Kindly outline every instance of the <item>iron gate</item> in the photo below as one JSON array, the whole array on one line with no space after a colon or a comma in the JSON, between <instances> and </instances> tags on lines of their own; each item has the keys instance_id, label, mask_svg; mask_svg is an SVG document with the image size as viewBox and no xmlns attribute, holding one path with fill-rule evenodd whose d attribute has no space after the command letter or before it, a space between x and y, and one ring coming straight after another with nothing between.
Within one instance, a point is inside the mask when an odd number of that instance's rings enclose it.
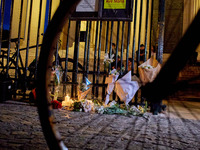
<instances>
[{"instance_id":1,"label":"iron gate","mask_svg":"<svg viewBox=\"0 0 200 150\"><path fill-rule=\"evenodd\" d=\"M57 50L55 56L54 63L57 65L61 65L63 70L63 77L61 97L67 94L71 94L71 97L77 97L77 85L86 77L93 83L91 97L104 99L106 91L106 86L105 82L106 72L103 63L105 53L111 54L112 50L112 43L116 43L116 51L115 59L116 61L118 56L121 60L121 66L124 65L127 72L128 68L128 58L132 58L132 66L131 64L132 75L138 75L137 67L139 64L139 57L135 57L137 49L138 51L137 55L139 56L140 52L140 44L144 44L146 53L145 58L146 59L150 56L151 38L151 24L153 9L153 0L133 0L133 21L124 21L78 20L71 20L69 19L61 35L60 39L55 46ZM36 77L37 71L37 62L43 35L49 22L51 19L55 5L56 1L50 0L36 2L32 0L21 0L17 2L13 0L10 0L10 4L6 0L1 0L1 18L0 39L1 67L0 65L1 74L5 75L4 79L8 80L13 80L13 86L12 88L14 97L22 94L24 98L35 86ZM8 25L8 29L4 29L6 24ZM117 67L117 62L114 66Z\"/></svg>"}]
</instances>

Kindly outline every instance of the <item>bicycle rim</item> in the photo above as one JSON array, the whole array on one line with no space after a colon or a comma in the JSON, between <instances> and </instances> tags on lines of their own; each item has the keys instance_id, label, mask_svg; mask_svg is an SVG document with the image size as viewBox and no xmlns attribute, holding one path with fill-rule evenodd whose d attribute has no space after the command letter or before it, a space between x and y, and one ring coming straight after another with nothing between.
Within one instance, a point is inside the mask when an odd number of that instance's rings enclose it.
<instances>
[{"instance_id":1,"label":"bicycle rim","mask_svg":"<svg viewBox=\"0 0 200 150\"><path fill-rule=\"evenodd\" d=\"M37 83L36 91L37 97L37 101L38 111L40 119L41 124L45 138L50 149L56 150L63 149L67 149L62 140L60 134L57 129L53 122L53 118L54 118L52 110L52 107L50 103L49 94L49 88L48 86L50 82L50 75L53 56L53 55L55 51L54 47L61 32L64 25L67 20L67 18L73 11L80 0L68 1L70 0L66 0L61 2L51 21L48 26L46 32L44 36L43 42L40 54L38 67L37 78L38 76Z\"/></svg>"}]
</instances>

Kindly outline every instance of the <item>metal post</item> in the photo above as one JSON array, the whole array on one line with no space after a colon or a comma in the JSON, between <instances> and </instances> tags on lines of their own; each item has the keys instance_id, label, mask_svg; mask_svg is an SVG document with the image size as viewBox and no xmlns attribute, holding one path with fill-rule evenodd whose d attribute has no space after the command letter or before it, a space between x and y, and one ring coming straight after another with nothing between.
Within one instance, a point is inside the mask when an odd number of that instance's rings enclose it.
<instances>
[{"instance_id":1,"label":"metal post","mask_svg":"<svg viewBox=\"0 0 200 150\"><path fill-rule=\"evenodd\" d=\"M150 47L149 45L150 49L152 45L152 31L153 17L153 10L154 4L154 0L152 0L151 5L151 17L150 22L151 20L150 25ZM149 52L149 59L151 56L151 49Z\"/></svg>"},{"instance_id":2,"label":"metal post","mask_svg":"<svg viewBox=\"0 0 200 150\"><path fill-rule=\"evenodd\" d=\"M108 39L109 27L109 21L107 21L107 25L106 38L106 43L105 52L106 54L108 50L107 46L108 48Z\"/></svg>"},{"instance_id":3,"label":"metal post","mask_svg":"<svg viewBox=\"0 0 200 150\"><path fill-rule=\"evenodd\" d=\"M126 71L128 71L128 64L129 50L130 36L130 20L128 23L128 29L127 42L127 46L126 59Z\"/></svg>"},{"instance_id":4,"label":"metal post","mask_svg":"<svg viewBox=\"0 0 200 150\"><path fill-rule=\"evenodd\" d=\"M148 31L147 33L148 29L148 22L149 18L148 20L149 12L149 0L147 0L147 6L146 15L146 19L145 32L145 56L144 60L146 61L147 45L147 37ZM149 48L150 50L151 52L151 47Z\"/></svg>"},{"instance_id":5,"label":"metal post","mask_svg":"<svg viewBox=\"0 0 200 150\"><path fill-rule=\"evenodd\" d=\"M124 46L123 48L124 40L124 23L125 23L123 20L122 25L122 34L121 47L121 62L120 67L121 71L120 69L120 75L122 75L122 66L123 60L123 56Z\"/></svg>"},{"instance_id":6,"label":"metal post","mask_svg":"<svg viewBox=\"0 0 200 150\"><path fill-rule=\"evenodd\" d=\"M75 41L74 56L73 71L72 81L73 83L72 88L72 92L71 94L73 98L75 98L77 94L77 82L78 66L78 62L79 50L80 34L80 21L78 21L76 22L76 26ZM75 90L75 94L74 92Z\"/></svg>"},{"instance_id":7,"label":"metal post","mask_svg":"<svg viewBox=\"0 0 200 150\"><path fill-rule=\"evenodd\" d=\"M94 72L93 75L93 84L95 84L96 68L96 64L97 50L97 46L98 42L97 44L98 36L99 22L100 21L96 21L96 31L95 44L94 58L94 62L93 71ZM94 85L92 88L92 93L94 97Z\"/></svg>"},{"instance_id":8,"label":"metal post","mask_svg":"<svg viewBox=\"0 0 200 150\"><path fill-rule=\"evenodd\" d=\"M163 60L163 56L164 42L164 37L165 21L165 0L159 0L159 8L158 23L159 34L158 39L158 62L162 64Z\"/></svg>"},{"instance_id":9,"label":"metal post","mask_svg":"<svg viewBox=\"0 0 200 150\"><path fill-rule=\"evenodd\" d=\"M2 0L1 11L1 20L0 33L0 55L1 53L2 39L3 27L4 16L5 4L5 0Z\"/></svg>"},{"instance_id":10,"label":"metal post","mask_svg":"<svg viewBox=\"0 0 200 150\"><path fill-rule=\"evenodd\" d=\"M18 36L17 51L16 61L15 76L15 78L16 80L18 76L19 65L18 67L19 55L20 41L21 27L22 18L23 8L23 0L21 0L21 5L20 16L19 21ZM16 92L17 88L17 83L18 85L17 79L15 82L15 86L14 89ZM16 94L13 96L16 97Z\"/></svg>"},{"instance_id":11,"label":"metal post","mask_svg":"<svg viewBox=\"0 0 200 150\"><path fill-rule=\"evenodd\" d=\"M9 64L10 51L11 39L12 24L13 9L14 7L14 0L12 0L11 4L11 8L10 13L11 14L10 17L10 22L9 27L10 25L9 32L9 37L8 42L9 40L8 44L7 59L7 65L6 74L6 78L8 78Z\"/></svg>"},{"instance_id":12,"label":"metal post","mask_svg":"<svg viewBox=\"0 0 200 150\"><path fill-rule=\"evenodd\" d=\"M86 33L85 37L86 35L85 39L85 43L84 52L84 56L83 69L83 80L85 83L85 76L86 72L85 74L86 68L86 60L87 54L86 56L87 52L88 38L88 31L89 21L87 21L86 29Z\"/></svg>"},{"instance_id":13,"label":"metal post","mask_svg":"<svg viewBox=\"0 0 200 150\"><path fill-rule=\"evenodd\" d=\"M49 0L49 10L48 19L48 23L49 23L51 19L51 15L52 5L52 0Z\"/></svg>"},{"instance_id":14,"label":"metal post","mask_svg":"<svg viewBox=\"0 0 200 150\"><path fill-rule=\"evenodd\" d=\"M87 55L87 59L86 72L86 77L88 77L89 71L89 63L90 49L90 41L91 31L91 27L92 21L90 21L89 25L89 29L88 40L88 44Z\"/></svg>"},{"instance_id":15,"label":"metal post","mask_svg":"<svg viewBox=\"0 0 200 150\"><path fill-rule=\"evenodd\" d=\"M119 33L120 25L120 21L118 21L117 32L116 46L116 50L115 61L115 68L117 68L118 54L119 40Z\"/></svg>"},{"instance_id":16,"label":"metal post","mask_svg":"<svg viewBox=\"0 0 200 150\"><path fill-rule=\"evenodd\" d=\"M67 79L68 65L68 57L69 43L69 38L70 24L70 18L68 21L68 28L67 35L66 50L65 63L65 67L64 76L63 74L64 78L63 93L63 98L66 94L66 85Z\"/></svg>"},{"instance_id":17,"label":"metal post","mask_svg":"<svg viewBox=\"0 0 200 150\"><path fill-rule=\"evenodd\" d=\"M55 66L58 66L59 64L58 49L59 51L59 41L60 43L59 39L60 40L59 38L56 44L56 48L55 57Z\"/></svg>"},{"instance_id":18,"label":"metal post","mask_svg":"<svg viewBox=\"0 0 200 150\"><path fill-rule=\"evenodd\" d=\"M110 43L109 54L109 58L111 58L112 50L112 40L113 26L113 21L111 21L111 25L110 36ZM108 73L109 72L110 72L111 65L109 65Z\"/></svg>"},{"instance_id":19,"label":"metal post","mask_svg":"<svg viewBox=\"0 0 200 150\"><path fill-rule=\"evenodd\" d=\"M29 47L30 38L31 26L32 12L32 10L33 0L31 0L30 3L30 8L29 19L28 30L27 41L26 56L25 64L24 77L25 80L24 87L25 85L24 89L25 87L24 91L25 93L26 89L27 81L26 82L27 76L28 65L28 61Z\"/></svg>"},{"instance_id":20,"label":"metal post","mask_svg":"<svg viewBox=\"0 0 200 150\"><path fill-rule=\"evenodd\" d=\"M100 25L99 38L98 52L98 56L97 69L97 76L96 83L99 84L99 80L100 70L100 63L101 49L101 39L102 25L102 21L100 21ZM96 88L96 97L98 97L99 89L98 85Z\"/></svg>"},{"instance_id":21,"label":"metal post","mask_svg":"<svg viewBox=\"0 0 200 150\"><path fill-rule=\"evenodd\" d=\"M132 75L134 75L134 65L135 61L134 63L135 55L135 40L136 34L135 36L136 32L136 27L137 13L137 0L135 0L135 9L134 22L134 26L133 33L134 31L133 35L134 33L133 37L133 41L132 52L132 64L131 68L132 72Z\"/></svg>"},{"instance_id":22,"label":"metal post","mask_svg":"<svg viewBox=\"0 0 200 150\"><path fill-rule=\"evenodd\" d=\"M108 48L107 50L108 44L108 40L109 26L109 21L107 21L107 25L106 38L106 42L105 53L107 53L107 52ZM105 87L104 85L102 92L102 99L106 98L105 97ZM105 74L103 78L103 83L105 83ZM104 72L106 72L105 68L104 67Z\"/></svg>"},{"instance_id":23,"label":"metal post","mask_svg":"<svg viewBox=\"0 0 200 150\"><path fill-rule=\"evenodd\" d=\"M38 23L37 36L36 49L35 62L36 60L35 67L35 73L34 77L36 80L37 76L36 78L37 72L37 65L38 53L39 45L40 31L41 21L42 7L42 0L40 0L40 5L39 14Z\"/></svg>"},{"instance_id":24,"label":"metal post","mask_svg":"<svg viewBox=\"0 0 200 150\"><path fill-rule=\"evenodd\" d=\"M142 16L142 12L143 0L141 0L140 7L140 14L139 27L138 41L138 48L137 61L137 75L138 73L139 75L138 68L140 61L140 48L141 34L141 28Z\"/></svg>"}]
</instances>

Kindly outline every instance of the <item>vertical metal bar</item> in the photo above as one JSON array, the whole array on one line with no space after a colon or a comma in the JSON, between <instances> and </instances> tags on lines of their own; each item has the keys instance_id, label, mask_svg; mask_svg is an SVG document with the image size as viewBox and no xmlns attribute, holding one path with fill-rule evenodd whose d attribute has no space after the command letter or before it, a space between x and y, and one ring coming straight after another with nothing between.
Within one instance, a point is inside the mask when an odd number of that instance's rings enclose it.
<instances>
[{"instance_id":1,"label":"vertical metal bar","mask_svg":"<svg viewBox=\"0 0 200 150\"><path fill-rule=\"evenodd\" d=\"M7 58L7 62L6 77L8 78L9 64L10 51L11 39L12 24L13 12L14 4L14 0L12 0L11 4L10 17L10 22L9 27L10 25L9 30L9 37L8 42L9 40L8 45Z\"/></svg>"},{"instance_id":2,"label":"vertical metal bar","mask_svg":"<svg viewBox=\"0 0 200 150\"><path fill-rule=\"evenodd\" d=\"M116 49L115 62L115 68L117 68L118 54L119 40L119 35L120 25L120 21L118 21L117 30L117 34L116 45Z\"/></svg>"},{"instance_id":3,"label":"vertical metal bar","mask_svg":"<svg viewBox=\"0 0 200 150\"><path fill-rule=\"evenodd\" d=\"M123 20L122 25L122 34L121 47L121 58L120 69L120 73L122 76L122 68L123 60L123 56L124 46L123 48L124 40L124 23L125 23Z\"/></svg>"},{"instance_id":4,"label":"vertical metal bar","mask_svg":"<svg viewBox=\"0 0 200 150\"><path fill-rule=\"evenodd\" d=\"M85 74L86 68L86 62L87 52L88 38L88 31L89 21L87 21L86 29L86 33L85 37L86 35L85 39L85 43L84 52L84 56L83 69L83 80L85 83L85 76L86 72Z\"/></svg>"},{"instance_id":5,"label":"vertical metal bar","mask_svg":"<svg viewBox=\"0 0 200 150\"><path fill-rule=\"evenodd\" d=\"M132 64L131 68L132 72L132 75L134 75L134 66L135 60L134 62L135 56L135 41L136 37L135 39L136 35L136 28L137 14L137 0L135 0L135 10L134 21L134 25L133 29L134 27L133 31L134 29L133 34L133 39L132 54Z\"/></svg>"},{"instance_id":6,"label":"vertical metal bar","mask_svg":"<svg viewBox=\"0 0 200 150\"><path fill-rule=\"evenodd\" d=\"M21 4L20 15L19 21L18 36L17 50L16 63L15 74L15 78L16 82L15 80L15 85L14 89L16 92L17 88L17 82L18 84L17 80L16 80L18 76L19 65L18 67L19 56L20 42L21 27L22 18L23 8L23 0L21 0Z\"/></svg>"},{"instance_id":7,"label":"vertical metal bar","mask_svg":"<svg viewBox=\"0 0 200 150\"><path fill-rule=\"evenodd\" d=\"M130 36L130 21L128 21L128 29L127 42L127 46L126 59L126 71L128 71L128 64L129 50Z\"/></svg>"},{"instance_id":8,"label":"vertical metal bar","mask_svg":"<svg viewBox=\"0 0 200 150\"><path fill-rule=\"evenodd\" d=\"M78 66L78 62L79 50L80 34L80 21L78 21L76 22L76 26L75 41L74 56L73 71L72 83L73 82L72 88L72 92L71 94L73 98L75 98L77 94L77 82ZM75 90L75 94L74 92Z\"/></svg>"},{"instance_id":9,"label":"vertical metal bar","mask_svg":"<svg viewBox=\"0 0 200 150\"><path fill-rule=\"evenodd\" d=\"M150 47L149 45L150 49L151 49L152 43L152 31L153 17L153 10L154 4L154 0L151 0L151 12L150 16L151 14L150 23L150 45L149 43ZM151 50L149 52L149 59L151 56ZM149 5L150 5L150 4L149 3Z\"/></svg>"},{"instance_id":10,"label":"vertical metal bar","mask_svg":"<svg viewBox=\"0 0 200 150\"><path fill-rule=\"evenodd\" d=\"M5 4L5 0L2 0L1 3L2 3L1 6L1 20L0 33L0 54L1 54L2 40L3 27L4 17Z\"/></svg>"},{"instance_id":11,"label":"vertical metal bar","mask_svg":"<svg viewBox=\"0 0 200 150\"><path fill-rule=\"evenodd\" d=\"M48 20L48 24L50 22L51 18L52 5L52 0L49 0L49 9Z\"/></svg>"},{"instance_id":12,"label":"vertical metal bar","mask_svg":"<svg viewBox=\"0 0 200 150\"><path fill-rule=\"evenodd\" d=\"M134 75L134 70L135 60L134 62L135 56L135 48L136 42L135 44L136 36L136 30L137 16L137 11L138 7L137 4L137 0L135 0L135 8L134 23L134 32L133 43L132 58L132 75ZM135 100L134 104L137 105L138 103L138 92L136 92L135 96ZM137 56L136 57L137 59ZM137 68L136 69L137 71Z\"/></svg>"},{"instance_id":13,"label":"vertical metal bar","mask_svg":"<svg viewBox=\"0 0 200 150\"><path fill-rule=\"evenodd\" d=\"M59 41L60 43L59 38L56 44L56 48L55 57L55 64L56 66L59 65L58 53L59 45Z\"/></svg>"},{"instance_id":14,"label":"vertical metal bar","mask_svg":"<svg viewBox=\"0 0 200 150\"><path fill-rule=\"evenodd\" d=\"M94 62L93 71L94 72L93 75L93 84L95 84L96 69L96 63L97 51L98 37L99 25L99 21L96 21L96 31L95 44L94 58ZM92 88L92 93L94 97L94 85Z\"/></svg>"},{"instance_id":15,"label":"vertical metal bar","mask_svg":"<svg viewBox=\"0 0 200 150\"><path fill-rule=\"evenodd\" d=\"M143 0L141 0L140 7L140 14L139 27L138 41L138 48L137 61L137 75L139 72L138 73L138 68L140 61L140 48L141 34L141 28L142 16L142 12Z\"/></svg>"},{"instance_id":16,"label":"vertical metal bar","mask_svg":"<svg viewBox=\"0 0 200 150\"><path fill-rule=\"evenodd\" d=\"M113 21L111 21L111 25L110 38L110 45L109 52L109 56L111 59L112 49L112 40L113 26ZM110 72L111 64L109 66L108 72Z\"/></svg>"},{"instance_id":17,"label":"vertical metal bar","mask_svg":"<svg viewBox=\"0 0 200 150\"><path fill-rule=\"evenodd\" d=\"M67 81L67 77L68 67L68 58L69 44L69 38L70 26L71 22L72 21L68 20L68 27L67 36L66 49L65 64L64 79L64 83L68 82ZM64 84L63 90L63 94L65 97L66 93L66 84Z\"/></svg>"},{"instance_id":18,"label":"vertical metal bar","mask_svg":"<svg viewBox=\"0 0 200 150\"><path fill-rule=\"evenodd\" d=\"M35 72L34 77L36 80L37 76L36 78L37 72L37 66L38 52L39 47L40 33L41 20L42 8L42 0L40 0L40 6L39 13L38 24L37 35L36 50L35 61L36 61L35 66L35 70L34 74Z\"/></svg>"},{"instance_id":19,"label":"vertical metal bar","mask_svg":"<svg viewBox=\"0 0 200 150\"><path fill-rule=\"evenodd\" d=\"M89 63L90 49L90 41L91 29L91 25L92 21L90 21L89 25L89 29L88 40L88 44L87 55L87 59L86 72L86 77L88 77L89 71Z\"/></svg>"},{"instance_id":20,"label":"vertical metal bar","mask_svg":"<svg viewBox=\"0 0 200 150\"><path fill-rule=\"evenodd\" d=\"M100 21L100 25L99 38L98 52L98 56L97 69L97 78L96 82L98 85L99 81L100 69L100 65L101 51L101 39L102 25L102 21ZM97 86L96 89L96 97L98 97L99 90L99 86Z\"/></svg>"},{"instance_id":21,"label":"vertical metal bar","mask_svg":"<svg viewBox=\"0 0 200 150\"><path fill-rule=\"evenodd\" d=\"M31 28L31 24L32 14L32 10L33 0L30 1L30 5L29 20L28 28L27 43L26 55L25 66L24 74L25 84L24 83L26 89L27 81L26 82L27 77L28 63L28 59L29 49L30 36ZM25 91L27 90L25 89L24 89Z\"/></svg>"},{"instance_id":22,"label":"vertical metal bar","mask_svg":"<svg viewBox=\"0 0 200 150\"><path fill-rule=\"evenodd\" d=\"M164 36L165 20L165 0L159 0L159 9L158 24L159 31L158 44L158 62L162 64L163 60L163 56L164 42Z\"/></svg>"},{"instance_id":23,"label":"vertical metal bar","mask_svg":"<svg viewBox=\"0 0 200 150\"><path fill-rule=\"evenodd\" d=\"M106 42L105 53L107 53L108 41L109 25L109 21L107 21L107 25L106 38ZM105 97L105 87L103 87L102 94L102 99L106 98ZM103 77L103 83L105 83L105 74ZM106 72L105 68L104 67L104 72Z\"/></svg>"},{"instance_id":24,"label":"vertical metal bar","mask_svg":"<svg viewBox=\"0 0 200 150\"><path fill-rule=\"evenodd\" d=\"M70 30L71 20L69 20L68 23L68 32L67 37L66 50L65 64L65 75L64 73L65 77L65 81L66 83L66 79L68 70L68 59L69 45L69 34Z\"/></svg>"},{"instance_id":25,"label":"vertical metal bar","mask_svg":"<svg viewBox=\"0 0 200 150\"><path fill-rule=\"evenodd\" d=\"M107 21L107 25L106 38L106 42L105 53L107 53L108 49L108 39L109 27L109 21Z\"/></svg>"},{"instance_id":26,"label":"vertical metal bar","mask_svg":"<svg viewBox=\"0 0 200 150\"><path fill-rule=\"evenodd\" d=\"M145 32L145 55L144 60L146 61L147 45L147 41L148 27L148 23L149 17L148 19L149 13L149 0L147 0L147 6L146 15L146 19ZM151 48L152 47L148 48L151 49Z\"/></svg>"}]
</instances>

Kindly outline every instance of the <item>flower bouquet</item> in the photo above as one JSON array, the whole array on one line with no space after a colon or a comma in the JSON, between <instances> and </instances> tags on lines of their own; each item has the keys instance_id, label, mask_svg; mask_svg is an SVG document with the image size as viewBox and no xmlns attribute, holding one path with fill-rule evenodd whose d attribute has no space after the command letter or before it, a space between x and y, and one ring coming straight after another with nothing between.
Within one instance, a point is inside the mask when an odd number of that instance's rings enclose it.
<instances>
[{"instance_id":1,"label":"flower bouquet","mask_svg":"<svg viewBox=\"0 0 200 150\"><path fill-rule=\"evenodd\" d=\"M53 98L53 100L57 100L58 95L59 91L59 87L61 82L63 73L62 69L58 64L57 66L53 66L52 68L51 77L52 83L53 81L54 90L51 91L50 94Z\"/></svg>"},{"instance_id":2,"label":"flower bouquet","mask_svg":"<svg viewBox=\"0 0 200 150\"><path fill-rule=\"evenodd\" d=\"M107 89L107 93L105 103L105 105L107 105L109 101L109 97L113 90L115 85L115 81L118 79L119 75L119 73L115 70L117 69L113 69L110 73L108 77L106 77L105 83L108 84Z\"/></svg>"},{"instance_id":3,"label":"flower bouquet","mask_svg":"<svg viewBox=\"0 0 200 150\"><path fill-rule=\"evenodd\" d=\"M62 104L56 100L55 100L51 101L51 102L53 109L55 109L62 108Z\"/></svg>"},{"instance_id":4,"label":"flower bouquet","mask_svg":"<svg viewBox=\"0 0 200 150\"><path fill-rule=\"evenodd\" d=\"M126 105L120 105L115 102L117 101L113 101L108 104L110 105L97 107L96 106L95 110L97 113L104 114L108 114L110 115L115 114L127 116L142 116L146 118L145 115L145 114L147 111L147 106L146 104L144 108L142 107L136 108L138 107Z\"/></svg>"},{"instance_id":5,"label":"flower bouquet","mask_svg":"<svg viewBox=\"0 0 200 150\"><path fill-rule=\"evenodd\" d=\"M104 67L107 71L109 67L109 65L114 61L113 57L114 59L114 54L111 55L111 57L110 59L108 53L105 53L104 59L103 63L104 61Z\"/></svg>"},{"instance_id":6,"label":"flower bouquet","mask_svg":"<svg viewBox=\"0 0 200 150\"><path fill-rule=\"evenodd\" d=\"M155 78L159 72L161 68L161 66L156 59L151 58L149 59L138 67L139 71L139 75L141 80L143 84L144 85L149 82L152 82Z\"/></svg>"},{"instance_id":7,"label":"flower bouquet","mask_svg":"<svg viewBox=\"0 0 200 150\"><path fill-rule=\"evenodd\" d=\"M85 99L85 98L91 89L89 86L91 83L86 77L85 79L86 83L82 82L80 85L80 88L78 90L78 99L79 101L83 99Z\"/></svg>"},{"instance_id":8,"label":"flower bouquet","mask_svg":"<svg viewBox=\"0 0 200 150\"><path fill-rule=\"evenodd\" d=\"M119 96L120 100L124 101L125 105L129 105L127 104L131 101L135 94L138 90L140 87L140 85L138 81L139 81L137 77L133 77L136 79L133 81L132 80L131 71L130 71L121 78L116 81L115 86L115 91L118 96Z\"/></svg>"}]
</instances>

